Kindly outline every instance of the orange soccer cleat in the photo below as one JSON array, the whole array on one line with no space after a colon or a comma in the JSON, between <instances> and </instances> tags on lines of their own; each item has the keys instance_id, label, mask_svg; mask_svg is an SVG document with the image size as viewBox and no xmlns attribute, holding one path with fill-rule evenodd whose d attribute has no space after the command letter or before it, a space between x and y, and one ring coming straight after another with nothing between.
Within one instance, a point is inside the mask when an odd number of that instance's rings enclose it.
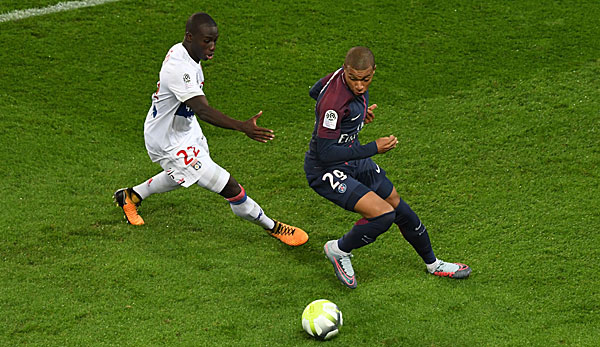
<instances>
[{"instance_id":1,"label":"orange soccer cleat","mask_svg":"<svg viewBox=\"0 0 600 347\"><path fill-rule=\"evenodd\" d=\"M301 229L296 227L285 224L275 220L274 219L275 225L272 230L266 230L270 235L278 239L284 243L291 246L299 246L307 242L308 238L309 238L307 233Z\"/></svg>"},{"instance_id":2,"label":"orange soccer cleat","mask_svg":"<svg viewBox=\"0 0 600 347\"><path fill-rule=\"evenodd\" d=\"M141 200L137 194L130 188L123 188L118 190L114 194L114 199L118 206L122 208L125 218L129 224L136 225L143 225L144 221L142 217L138 214L137 209L141 202ZM133 201L137 200L137 202Z\"/></svg>"}]
</instances>

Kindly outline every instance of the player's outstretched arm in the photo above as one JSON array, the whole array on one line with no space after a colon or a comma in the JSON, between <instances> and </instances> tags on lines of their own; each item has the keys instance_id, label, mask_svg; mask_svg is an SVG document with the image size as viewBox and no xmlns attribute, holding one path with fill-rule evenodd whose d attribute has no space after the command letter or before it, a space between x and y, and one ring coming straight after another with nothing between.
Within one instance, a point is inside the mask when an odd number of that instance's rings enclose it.
<instances>
[{"instance_id":1,"label":"player's outstretched arm","mask_svg":"<svg viewBox=\"0 0 600 347\"><path fill-rule=\"evenodd\" d=\"M236 130L244 133L250 138L260 142L266 142L273 139L273 130L257 126L256 121L261 115L262 111L246 121L241 121L234 119L215 109L210 106L205 96L201 95L202 96L196 96L185 101L185 104L192 109L198 118L208 123L222 128Z\"/></svg>"}]
</instances>

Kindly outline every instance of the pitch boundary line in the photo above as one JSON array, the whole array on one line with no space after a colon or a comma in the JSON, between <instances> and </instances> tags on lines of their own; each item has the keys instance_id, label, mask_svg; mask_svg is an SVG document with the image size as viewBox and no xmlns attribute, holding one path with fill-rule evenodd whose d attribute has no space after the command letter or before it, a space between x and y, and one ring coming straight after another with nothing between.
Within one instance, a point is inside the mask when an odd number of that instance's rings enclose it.
<instances>
[{"instance_id":1,"label":"pitch boundary line","mask_svg":"<svg viewBox=\"0 0 600 347\"><path fill-rule=\"evenodd\" d=\"M97 6L106 3L120 1L118 0L84 0L82 1L67 1L58 3L55 5L48 6L43 8L33 8L22 10L17 10L1 14L0 15L0 23L5 22L14 21L30 17L44 15L52 13L66 11L79 8Z\"/></svg>"}]
</instances>

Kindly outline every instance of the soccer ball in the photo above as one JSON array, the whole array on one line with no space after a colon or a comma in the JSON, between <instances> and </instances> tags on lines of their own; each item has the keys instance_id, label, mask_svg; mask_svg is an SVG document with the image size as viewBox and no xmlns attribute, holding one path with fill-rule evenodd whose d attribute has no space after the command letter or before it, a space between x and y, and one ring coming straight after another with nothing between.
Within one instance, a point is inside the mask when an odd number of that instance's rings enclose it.
<instances>
[{"instance_id":1,"label":"soccer ball","mask_svg":"<svg viewBox=\"0 0 600 347\"><path fill-rule=\"evenodd\" d=\"M314 301L307 305L302 314L302 328L310 335L321 340L327 340L338 334L339 330L343 323L342 314L337 305L330 301L325 299L320 299Z\"/></svg>"}]
</instances>

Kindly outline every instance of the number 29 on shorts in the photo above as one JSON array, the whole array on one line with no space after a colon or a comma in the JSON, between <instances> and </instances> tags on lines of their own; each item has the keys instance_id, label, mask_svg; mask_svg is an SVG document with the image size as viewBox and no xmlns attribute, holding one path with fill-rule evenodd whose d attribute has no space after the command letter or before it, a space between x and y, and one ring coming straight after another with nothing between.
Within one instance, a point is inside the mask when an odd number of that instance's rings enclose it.
<instances>
[{"instance_id":1,"label":"number 29 on shorts","mask_svg":"<svg viewBox=\"0 0 600 347\"><path fill-rule=\"evenodd\" d=\"M343 181L347 179L347 175L343 172L337 169L330 172L325 173L322 177L322 181L329 181L330 185L333 190L340 190L339 187L341 183L344 187L346 185L340 182Z\"/></svg>"}]
</instances>

